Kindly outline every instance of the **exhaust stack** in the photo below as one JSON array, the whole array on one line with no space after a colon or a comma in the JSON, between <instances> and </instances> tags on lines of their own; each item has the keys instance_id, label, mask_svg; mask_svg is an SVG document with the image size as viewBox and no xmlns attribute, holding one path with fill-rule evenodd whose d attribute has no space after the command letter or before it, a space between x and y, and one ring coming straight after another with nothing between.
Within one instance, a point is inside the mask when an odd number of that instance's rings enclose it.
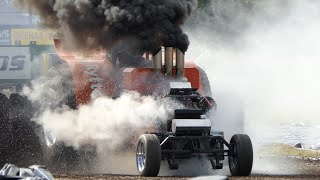
<instances>
[{"instance_id":1,"label":"exhaust stack","mask_svg":"<svg viewBox=\"0 0 320 180\"><path fill-rule=\"evenodd\" d=\"M177 48L170 47L166 47L164 48L160 47L158 50L153 53L153 67L155 72L159 73L163 73L168 76L175 76L179 78L183 77L185 74L185 56L183 52ZM174 56L175 54L176 65L174 68ZM162 60L163 56L164 54L164 66Z\"/></svg>"},{"instance_id":2,"label":"exhaust stack","mask_svg":"<svg viewBox=\"0 0 320 180\"><path fill-rule=\"evenodd\" d=\"M162 65L162 48L160 47L157 51L156 50L154 54L153 52L153 67L155 72L157 73L161 73Z\"/></svg>"},{"instance_id":3,"label":"exhaust stack","mask_svg":"<svg viewBox=\"0 0 320 180\"><path fill-rule=\"evenodd\" d=\"M180 49L176 48L176 73L178 78L181 77L183 77L185 72L185 56L184 54Z\"/></svg>"},{"instance_id":4,"label":"exhaust stack","mask_svg":"<svg viewBox=\"0 0 320 180\"><path fill-rule=\"evenodd\" d=\"M166 47L165 50L165 75L170 76L174 75L173 74L173 47Z\"/></svg>"}]
</instances>

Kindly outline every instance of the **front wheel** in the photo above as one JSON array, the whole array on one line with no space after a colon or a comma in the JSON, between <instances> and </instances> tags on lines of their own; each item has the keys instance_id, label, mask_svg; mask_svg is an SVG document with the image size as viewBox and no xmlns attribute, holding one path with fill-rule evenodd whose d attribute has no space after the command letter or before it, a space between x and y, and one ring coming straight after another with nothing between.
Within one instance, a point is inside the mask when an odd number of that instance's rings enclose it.
<instances>
[{"instance_id":1,"label":"front wheel","mask_svg":"<svg viewBox=\"0 0 320 180\"><path fill-rule=\"evenodd\" d=\"M157 136L152 134L143 134L145 135L141 135L138 141L137 149L136 154L136 158L137 168L140 176L154 177L158 175L160 169L161 159L161 151L160 142Z\"/></svg>"},{"instance_id":2,"label":"front wheel","mask_svg":"<svg viewBox=\"0 0 320 180\"><path fill-rule=\"evenodd\" d=\"M253 162L253 150L251 141L248 135L242 134L237 134L232 137L230 142L229 161L229 165L230 171L232 176L249 176L251 173Z\"/></svg>"}]
</instances>

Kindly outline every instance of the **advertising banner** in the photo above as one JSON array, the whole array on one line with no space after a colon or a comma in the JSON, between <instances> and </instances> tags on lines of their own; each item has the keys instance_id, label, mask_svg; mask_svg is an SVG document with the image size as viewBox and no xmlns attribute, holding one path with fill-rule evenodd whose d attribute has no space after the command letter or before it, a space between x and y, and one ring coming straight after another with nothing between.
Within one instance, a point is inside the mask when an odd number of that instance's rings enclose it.
<instances>
[{"instance_id":1,"label":"advertising banner","mask_svg":"<svg viewBox=\"0 0 320 180\"><path fill-rule=\"evenodd\" d=\"M10 28L2 27L0 25L0 45L11 45L11 32Z\"/></svg>"},{"instance_id":2,"label":"advertising banner","mask_svg":"<svg viewBox=\"0 0 320 180\"><path fill-rule=\"evenodd\" d=\"M30 51L29 47L1 47L0 52L0 79L31 79L31 68Z\"/></svg>"},{"instance_id":3,"label":"advertising banner","mask_svg":"<svg viewBox=\"0 0 320 180\"><path fill-rule=\"evenodd\" d=\"M47 29L12 29L11 32L11 44L14 45L28 45L31 43L29 42L34 42L38 45L53 45L53 40L55 36L55 32L51 30Z\"/></svg>"}]
</instances>

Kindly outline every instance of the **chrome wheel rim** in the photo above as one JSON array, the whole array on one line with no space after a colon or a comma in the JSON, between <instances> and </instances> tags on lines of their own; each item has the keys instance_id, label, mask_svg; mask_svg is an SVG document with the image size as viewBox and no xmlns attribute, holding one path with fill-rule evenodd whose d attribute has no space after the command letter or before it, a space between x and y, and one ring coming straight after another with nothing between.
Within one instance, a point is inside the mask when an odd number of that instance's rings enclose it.
<instances>
[{"instance_id":1,"label":"chrome wheel rim","mask_svg":"<svg viewBox=\"0 0 320 180\"><path fill-rule=\"evenodd\" d=\"M44 131L45 141L46 141L46 145L51 148L52 147L53 147L56 142L56 138L52 132L48 131Z\"/></svg>"},{"instance_id":2,"label":"chrome wheel rim","mask_svg":"<svg viewBox=\"0 0 320 180\"><path fill-rule=\"evenodd\" d=\"M145 151L144 144L143 142L139 142L138 147L137 145L136 160L139 173L140 172L142 172L144 170L145 166Z\"/></svg>"},{"instance_id":3,"label":"chrome wheel rim","mask_svg":"<svg viewBox=\"0 0 320 180\"><path fill-rule=\"evenodd\" d=\"M236 169L238 164L237 159L238 159L238 155L237 148L235 144L233 144L232 147L232 153L230 157L229 155L229 160L230 168L232 169Z\"/></svg>"}]
</instances>

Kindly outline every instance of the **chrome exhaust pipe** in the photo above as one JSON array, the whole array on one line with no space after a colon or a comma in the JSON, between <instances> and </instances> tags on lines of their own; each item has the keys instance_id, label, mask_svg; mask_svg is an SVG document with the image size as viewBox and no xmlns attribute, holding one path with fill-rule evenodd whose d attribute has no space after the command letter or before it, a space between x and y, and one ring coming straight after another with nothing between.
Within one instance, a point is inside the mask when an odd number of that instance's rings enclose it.
<instances>
[{"instance_id":1,"label":"chrome exhaust pipe","mask_svg":"<svg viewBox=\"0 0 320 180\"><path fill-rule=\"evenodd\" d=\"M160 48L156 50L153 54L153 67L155 72L157 73L161 73L162 65L162 49L160 46Z\"/></svg>"},{"instance_id":2,"label":"chrome exhaust pipe","mask_svg":"<svg viewBox=\"0 0 320 180\"><path fill-rule=\"evenodd\" d=\"M180 49L171 47L160 47L160 48L153 52L153 67L155 72L159 73L163 72L165 75L170 76L175 76L179 78L184 77L185 73L185 55ZM174 54L175 56L175 68L174 65ZM164 55L164 62L162 62L163 58ZM175 74L174 72L175 69Z\"/></svg>"},{"instance_id":3,"label":"chrome exhaust pipe","mask_svg":"<svg viewBox=\"0 0 320 180\"><path fill-rule=\"evenodd\" d=\"M165 75L172 76L173 74L173 47L166 47L165 50Z\"/></svg>"},{"instance_id":4,"label":"chrome exhaust pipe","mask_svg":"<svg viewBox=\"0 0 320 180\"><path fill-rule=\"evenodd\" d=\"M176 66L177 72L176 70L177 74L176 72L178 78L183 77L184 77L185 73L185 56L184 54L180 49L176 48Z\"/></svg>"}]
</instances>

